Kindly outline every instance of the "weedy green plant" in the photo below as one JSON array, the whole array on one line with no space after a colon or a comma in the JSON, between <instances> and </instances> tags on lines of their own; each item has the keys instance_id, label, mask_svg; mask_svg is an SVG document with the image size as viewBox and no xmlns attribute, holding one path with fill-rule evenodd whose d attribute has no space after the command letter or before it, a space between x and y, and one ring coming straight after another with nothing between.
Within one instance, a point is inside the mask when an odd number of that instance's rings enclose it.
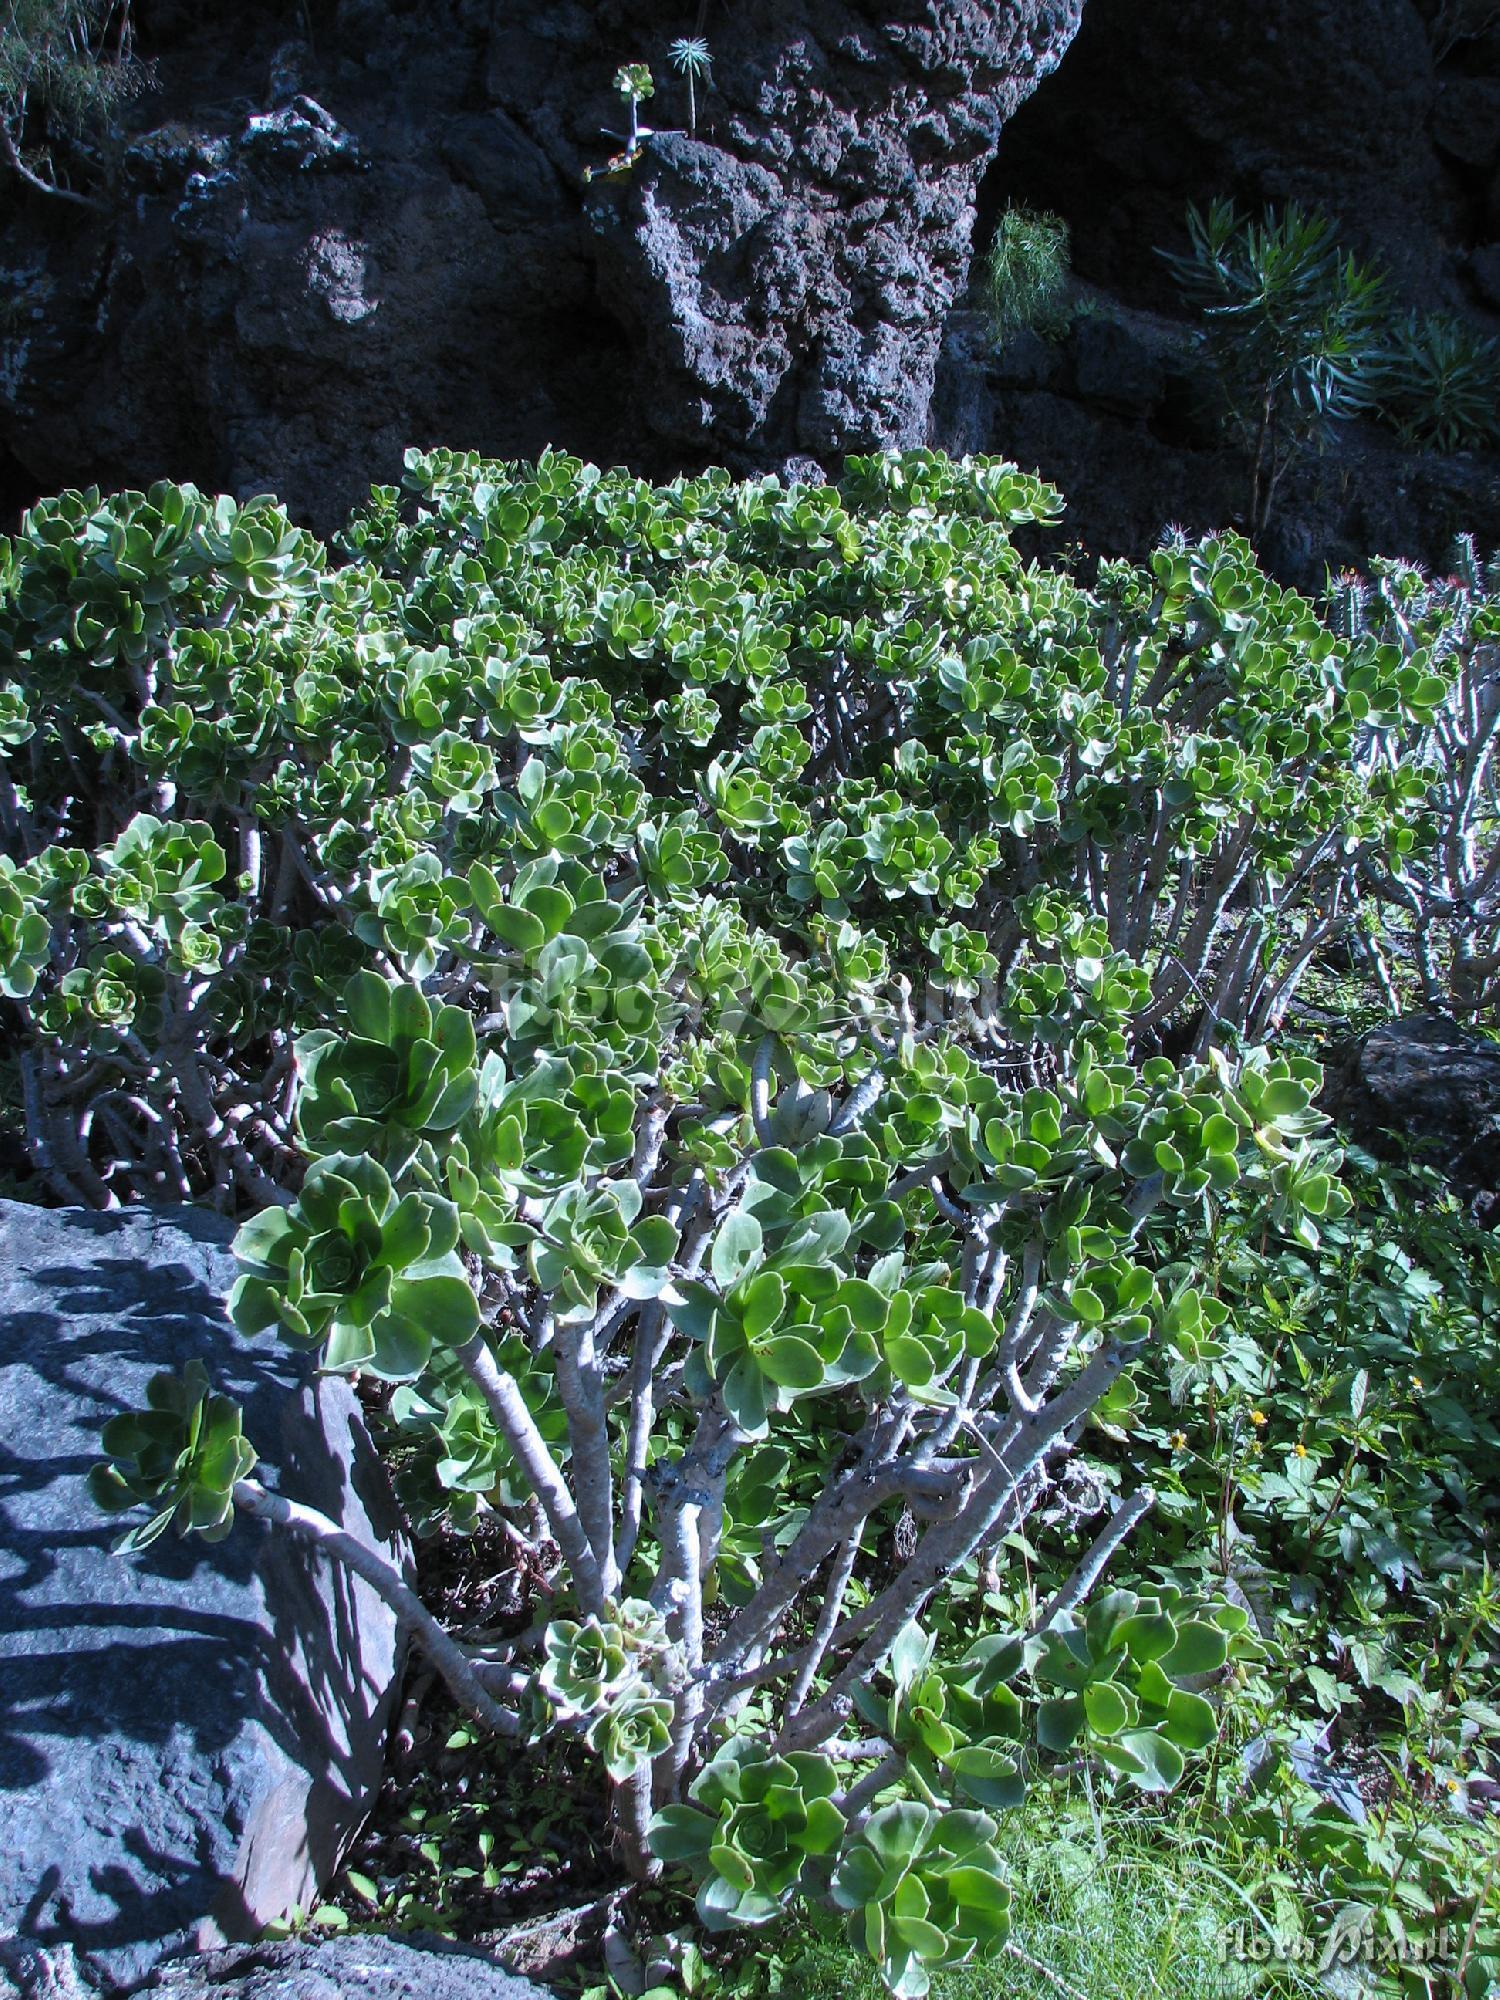
<instances>
[{"instance_id":1,"label":"weedy green plant","mask_svg":"<svg viewBox=\"0 0 1500 2000\"><path fill-rule=\"evenodd\" d=\"M975 1965L940 1974L933 1984L934 2000L991 2000L998 1990L1009 2000L1075 2000L1106 1993L1128 2000L1296 2000L1326 1994L1314 1954L1301 1961L1296 1938L1284 1945L1269 1914L1264 1877L1243 1846L1212 1840L1190 1805L1171 1814L1087 1803L1079 1794L1054 1803L1033 1803L1006 1822L1002 1850L1013 1892L1012 1929L1000 1967ZM680 1948L681 1963L671 1984L658 1988L660 2000L717 1996L730 2000L879 2000L879 1982L844 1940L803 1920L785 1925L740 1964L706 1964L691 1944ZM611 1988L586 1992L583 2000L618 2000Z\"/></svg>"},{"instance_id":2,"label":"weedy green plant","mask_svg":"<svg viewBox=\"0 0 1500 2000\"><path fill-rule=\"evenodd\" d=\"M148 71L134 56L130 0L11 0L0 42L0 155L19 179L41 193L80 205L95 206L95 196L70 186L64 175L64 156L72 153L75 166L95 149L98 133L108 129L119 102L142 88Z\"/></svg>"},{"instance_id":3,"label":"weedy green plant","mask_svg":"<svg viewBox=\"0 0 1500 2000\"><path fill-rule=\"evenodd\" d=\"M1406 442L1418 447L1452 451L1490 448L1500 441L1500 342L1482 335L1468 323L1445 314L1410 313L1391 328L1378 364L1378 410Z\"/></svg>"},{"instance_id":4,"label":"weedy green plant","mask_svg":"<svg viewBox=\"0 0 1500 2000\"><path fill-rule=\"evenodd\" d=\"M1138 1548L1190 1590L1221 1590L1250 1607L1265 1653L1244 1663L1201 1800L1220 1832L1261 1856L1277 1928L1292 1948L1333 1964L1357 1962L1380 1994L1486 1994L1500 1967L1500 1894L1486 1877L1496 1846L1482 1801L1499 1739L1500 1597L1492 1568L1500 1440L1494 1417L1500 1385L1500 1245L1467 1218L1430 1167L1396 1168L1352 1151L1344 1167L1353 1208L1326 1228L1318 1256L1268 1241L1231 1198L1204 1250L1200 1282L1233 1325L1166 1371L1135 1371L1105 1447L1104 1491L1150 1482L1159 1496ZM1039 1545L1037 1566L1055 1572L1060 1553ZM1325 1775L1317 1786L1306 1779L1314 1744ZM1465 1985L1454 1971L1472 1930Z\"/></svg>"},{"instance_id":5,"label":"weedy green plant","mask_svg":"<svg viewBox=\"0 0 1500 2000\"><path fill-rule=\"evenodd\" d=\"M1285 1953L1328 1972L1357 1967L1362 1990L1385 2000L1492 2000L1500 1974L1500 1890L1497 1886L1498 1843L1494 1822L1434 1806L1430 1794L1397 1767L1380 1771L1387 1787L1368 1807L1326 1799L1280 1762L1253 1799L1235 1804L1231 1818L1238 1836L1277 1858Z\"/></svg>"},{"instance_id":6,"label":"weedy green plant","mask_svg":"<svg viewBox=\"0 0 1500 2000\"><path fill-rule=\"evenodd\" d=\"M1071 1495L1088 1423L1119 1418L1134 1365L1166 1370L1233 1336L1233 1311L1200 1285L1205 1232L1231 1196L1258 1230L1314 1248L1347 1206L1314 1104L1317 1065L1261 1047L1319 948L1342 933L1364 862L1402 852L1423 795L1361 757L1370 731L1430 728L1450 690L1430 652L1333 632L1231 537L1105 566L1091 587L1019 557L1012 530L1057 517L1057 494L1009 465L920 453L851 458L838 488L704 475L662 488L550 454L528 467L433 451L352 519L340 565L268 500L209 502L189 487L45 502L0 549L0 713L4 979L31 1156L50 1193L77 1201L196 1197L243 1216L233 1314L337 1368L388 1383L415 1517L459 1526L498 1511L548 1594L540 1624L499 1650L462 1646L377 1558L252 1478L230 1415L196 1382L159 1386L142 1425L111 1430L101 1496L216 1532L237 1508L350 1564L389 1597L478 1726L502 1736L572 1736L597 1755L618 1851L637 1876L682 1869L709 1927L767 1922L800 1896L829 1903L899 1994L1004 1947L1008 1921L1000 1828L1038 1776L1084 1755L1143 1793L1167 1791L1218 1735L1206 1684L1259 1647L1243 1605L1163 1579L1103 1592L1100 1579L1152 1504L1143 1486L1085 1536ZM940 1610L1047 1508L1070 1547L1055 1584L958 1633Z\"/></svg>"},{"instance_id":7,"label":"weedy green plant","mask_svg":"<svg viewBox=\"0 0 1500 2000\"><path fill-rule=\"evenodd\" d=\"M1008 207L998 218L984 267L984 293L997 340L1003 341L1024 329L1053 340L1062 336L1071 322L1070 232L1067 223L1057 215L1023 206Z\"/></svg>"},{"instance_id":8,"label":"weedy green plant","mask_svg":"<svg viewBox=\"0 0 1500 2000\"><path fill-rule=\"evenodd\" d=\"M1187 255L1162 252L1185 300L1203 313L1205 340L1220 380L1230 422L1247 449L1252 469L1249 521L1252 539L1265 532L1281 482L1300 457L1327 437L1331 427L1372 407L1384 339L1385 279L1338 248L1333 222L1292 204L1257 218L1241 216L1231 201L1215 201L1206 212L1189 207Z\"/></svg>"},{"instance_id":9,"label":"weedy green plant","mask_svg":"<svg viewBox=\"0 0 1500 2000\"><path fill-rule=\"evenodd\" d=\"M696 137L696 93L698 81L706 81L711 71L712 61L707 41L700 37L676 39L669 47L668 54L673 67L686 79L689 101L689 131Z\"/></svg>"}]
</instances>

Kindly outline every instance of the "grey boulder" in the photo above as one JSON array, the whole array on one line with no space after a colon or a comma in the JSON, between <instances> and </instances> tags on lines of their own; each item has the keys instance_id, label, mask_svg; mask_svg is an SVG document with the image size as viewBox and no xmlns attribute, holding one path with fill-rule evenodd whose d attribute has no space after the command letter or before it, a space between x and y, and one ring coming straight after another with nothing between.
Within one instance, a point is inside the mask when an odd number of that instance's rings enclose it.
<instances>
[{"instance_id":1,"label":"grey boulder","mask_svg":"<svg viewBox=\"0 0 1500 2000\"><path fill-rule=\"evenodd\" d=\"M142 1993L158 2000L465 2000L551 2000L546 1990L508 1971L486 1955L440 1939L405 1941L390 1937L341 1936L321 1943L290 1941L215 1952L160 1966Z\"/></svg>"},{"instance_id":2,"label":"grey boulder","mask_svg":"<svg viewBox=\"0 0 1500 2000\"><path fill-rule=\"evenodd\" d=\"M318 1382L271 1337L245 1341L226 1322L222 1302L234 1270L221 1220L197 1211L55 1212L0 1202L0 1935L48 1948L72 1947L86 1970L124 1984L140 1978L170 1948L253 1936L266 1921L313 1900L364 1814L378 1782L402 1650L394 1618L370 1588L246 1520L220 1545L165 1537L140 1557L111 1554L117 1527L96 1512L85 1485L104 1421L141 1401L151 1374L201 1357L218 1387L241 1402L266 1483L321 1509L397 1562L406 1558L388 1488L348 1384Z\"/></svg>"},{"instance_id":3,"label":"grey boulder","mask_svg":"<svg viewBox=\"0 0 1500 2000\"><path fill-rule=\"evenodd\" d=\"M142 1983L107 1991L165 2000L554 2000L549 1990L511 1972L484 1953L446 1939L343 1936L320 1942L291 1940L226 1948L161 1963ZM81 1971L69 1946L51 1949L0 1938L0 2000L95 2000L101 1989Z\"/></svg>"},{"instance_id":4,"label":"grey boulder","mask_svg":"<svg viewBox=\"0 0 1500 2000\"><path fill-rule=\"evenodd\" d=\"M98 1989L81 1971L71 1945L48 1948L14 1936L0 1938L0 2000L92 2000Z\"/></svg>"},{"instance_id":5,"label":"grey boulder","mask_svg":"<svg viewBox=\"0 0 1500 2000\"><path fill-rule=\"evenodd\" d=\"M1421 1014L1388 1021L1332 1050L1325 1058L1323 1105L1346 1133L1386 1155L1411 1149L1417 1157L1437 1167L1460 1194L1476 1198L1476 1207L1488 1216L1500 1187L1500 1045L1442 1015Z\"/></svg>"}]
</instances>

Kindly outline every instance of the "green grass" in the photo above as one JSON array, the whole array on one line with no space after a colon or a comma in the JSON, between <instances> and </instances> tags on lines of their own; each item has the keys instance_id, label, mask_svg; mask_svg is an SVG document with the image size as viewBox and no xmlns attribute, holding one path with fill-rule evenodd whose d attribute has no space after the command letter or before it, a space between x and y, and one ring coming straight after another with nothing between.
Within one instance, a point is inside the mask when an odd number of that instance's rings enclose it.
<instances>
[{"instance_id":1,"label":"green grass","mask_svg":"<svg viewBox=\"0 0 1500 2000\"><path fill-rule=\"evenodd\" d=\"M1000 215L984 267L983 287L996 338L999 342L1025 329L1056 340L1066 333L1071 320L1070 231L1058 215L1016 206Z\"/></svg>"},{"instance_id":2,"label":"green grass","mask_svg":"<svg viewBox=\"0 0 1500 2000\"><path fill-rule=\"evenodd\" d=\"M1104 1857L1086 1811L1027 1807L1003 1833L1015 1897L1011 1946L998 1960L935 1978L931 2000L1252 2000L1296 2000L1327 1995L1311 1966L1235 1962L1236 1940L1269 1939L1267 1920L1254 1901L1242 1867L1199 1829L1143 1811L1112 1813L1104 1829ZM765 1938L733 1975L718 1981L706 1970L692 1985L694 1995L731 2000L885 2000L871 1966L836 1934L823 1936L797 1925Z\"/></svg>"}]
</instances>

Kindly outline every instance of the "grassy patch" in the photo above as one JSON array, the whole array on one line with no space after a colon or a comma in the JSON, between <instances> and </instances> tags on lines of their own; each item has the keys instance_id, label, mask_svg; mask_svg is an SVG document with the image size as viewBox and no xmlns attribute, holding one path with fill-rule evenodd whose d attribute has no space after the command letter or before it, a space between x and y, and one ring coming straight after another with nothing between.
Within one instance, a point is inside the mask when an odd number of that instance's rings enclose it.
<instances>
[{"instance_id":1,"label":"grassy patch","mask_svg":"<svg viewBox=\"0 0 1500 2000\"><path fill-rule=\"evenodd\" d=\"M1070 232L1067 223L1056 214L1016 206L1003 212L997 224L984 271L984 289L997 341L1029 329L1048 339L1061 338L1071 322Z\"/></svg>"},{"instance_id":2,"label":"grassy patch","mask_svg":"<svg viewBox=\"0 0 1500 2000\"><path fill-rule=\"evenodd\" d=\"M932 1985L934 2000L1111 2000L1250 2000L1251 1995L1286 2000L1326 1993L1311 1965L1251 1963L1250 1942L1271 1940L1271 1921L1249 1856L1230 1853L1183 1815L1112 1812L1096 1823L1081 1802L1032 1806L1009 1822L1004 1841L1015 1898L1011 1945L997 1962L940 1975ZM724 2000L882 2000L883 1989L868 1962L835 1931L824 1935L799 1925L782 1928L734 1968L692 1970L677 1989Z\"/></svg>"}]
</instances>

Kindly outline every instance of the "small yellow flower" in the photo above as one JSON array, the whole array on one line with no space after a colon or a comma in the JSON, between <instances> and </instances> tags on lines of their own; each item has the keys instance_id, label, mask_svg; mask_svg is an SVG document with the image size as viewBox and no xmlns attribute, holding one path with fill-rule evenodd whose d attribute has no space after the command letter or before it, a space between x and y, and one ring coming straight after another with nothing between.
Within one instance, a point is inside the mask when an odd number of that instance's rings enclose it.
<instances>
[{"instance_id":1,"label":"small yellow flower","mask_svg":"<svg viewBox=\"0 0 1500 2000\"><path fill-rule=\"evenodd\" d=\"M1450 1776L1446 1781L1446 1788L1450 1794L1457 1794L1461 1788L1460 1781L1456 1778Z\"/></svg>"},{"instance_id":2,"label":"small yellow flower","mask_svg":"<svg viewBox=\"0 0 1500 2000\"><path fill-rule=\"evenodd\" d=\"M1185 1450L1188 1442L1185 1432L1178 1430L1172 1433L1170 1439L1171 1448L1175 1451Z\"/></svg>"},{"instance_id":3,"label":"small yellow flower","mask_svg":"<svg viewBox=\"0 0 1500 2000\"><path fill-rule=\"evenodd\" d=\"M1410 1378L1410 1384L1413 1390L1418 1392L1422 1392L1425 1386L1423 1380L1419 1375L1413 1374Z\"/></svg>"},{"instance_id":4,"label":"small yellow flower","mask_svg":"<svg viewBox=\"0 0 1500 2000\"><path fill-rule=\"evenodd\" d=\"M1306 1446L1300 1441L1294 1445L1294 1455L1300 1459L1305 1459L1308 1455Z\"/></svg>"},{"instance_id":5,"label":"small yellow flower","mask_svg":"<svg viewBox=\"0 0 1500 2000\"><path fill-rule=\"evenodd\" d=\"M1259 1409L1255 1409L1250 1412L1249 1422L1257 1429L1264 1427L1268 1420L1265 1412Z\"/></svg>"}]
</instances>

